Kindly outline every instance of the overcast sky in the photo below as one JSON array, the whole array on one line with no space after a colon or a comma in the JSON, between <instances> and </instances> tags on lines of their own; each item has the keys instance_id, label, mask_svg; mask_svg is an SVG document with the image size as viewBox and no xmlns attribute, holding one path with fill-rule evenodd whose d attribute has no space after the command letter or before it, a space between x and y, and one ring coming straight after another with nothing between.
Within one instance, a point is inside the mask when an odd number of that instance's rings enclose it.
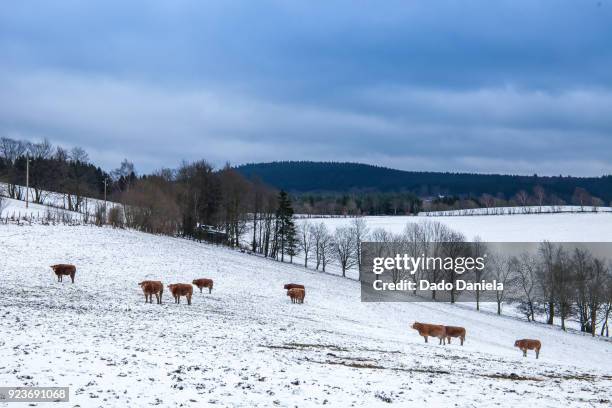
<instances>
[{"instance_id":1,"label":"overcast sky","mask_svg":"<svg viewBox=\"0 0 612 408\"><path fill-rule=\"evenodd\" d=\"M37 140L45 138L56 144L85 147L94 162L112 170L125 156L133 161L140 172L175 166L182 160L206 159L216 165L278 160L328 160L364 162L408 170L417 170L590 175L612 174L612 2L608 0L499 0L493 1L381 0L176 1L44 1L12 1L0 7L0 136Z\"/></svg>"}]
</instances>

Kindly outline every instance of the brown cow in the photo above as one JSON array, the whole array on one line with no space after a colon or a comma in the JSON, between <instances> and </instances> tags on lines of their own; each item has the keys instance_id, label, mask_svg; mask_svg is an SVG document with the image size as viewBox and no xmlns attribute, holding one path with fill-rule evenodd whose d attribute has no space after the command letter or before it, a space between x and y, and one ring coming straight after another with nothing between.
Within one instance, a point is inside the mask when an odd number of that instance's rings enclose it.
<instances>
[{"instance_id":1,"label":"brown cow","mask_svg":"<svg viewBox=\"0 0 612 408\"><path fill-rule=\"evenodd\" d=\"M284 285L284 289L287 290L295 288L301 289L305 289L304 285L299 284L289 283Z\"/></svg>"},{"instance_id":2,"label":"brown cow","mask_svg":"<svg viewBox=\"0 0 612 408\"><path fill-rule=\"evenodd\" d=\"M200 278L201 279L196 279L191 283L199 288L201 293L203 288L208 288L209 290L209 295L212 291L213 287L213 281L212 279Z\"/></svg>"},{"instance_id":3,"label":"brown cow","mask_svg":"<svg viewBox=\"0 0 612 408\"><path fill-rule=\"evenodd\" d=\"M173 284L167 285L172 294L175 300L175 303L180 303L180 296L186 296L188 305L191 305L191 301L193 290L193 286L190 284L179 283L177 284Z\"/></svg>"},{"instance_id":4,"label":"brown cow","mask_svg":"<svg viewBox=\"0 0 612 408\"><path fill-rule=\"evenodd\" d=\"M446 338L446 331L445 326L441 325L436 325L416 322L415 321L411 327L419 332L420 335L424 337L426 344L429 336L433 337L437 337L439 340L439 344L446 344L445 340Z\"/></svg>"},{"instance_id":5,"label":"brown cow","mask_svg":"<svg viewBox=\"0 0 612 408\"><path fill-rule=\"evenodd\" d=\"M57 265L52 265L50 266L58 278L58 282L62 282L63 280L63 275L69 275L71 279L72 283L74 283L75 273L76 273L76 269L75 265L69 264L55 264Z\"/></svg>"},{"instance_id":6,"label":"brown cow","mask_svg":"<svg viewBox=\"0 0 612 408\"><path fill-rule=\"evenodd\" d=\"M535 350L536 354L536 359L540 358L539 357L539 353L541 348L541 343L539 340L531 339L522 339L520 340L516 340L514 346L522 350L523 352L523 356L526 357L527 355L527 350Z\"/></svg>"},{"instance_id":7,"label":"brown cow","mask_svg":"<svg viewBox=\"0 0 612 408\"><path fill-rule=\"evenodd\" d=\"M446 336L448 344L451 344L451 338L454 337L459 337L461 341L461 345L462 347L465 340L466 332L465 328L461 327L451 326L445 326L446 334Z\"/></svg>"},{"instance_id":8,"label":"brown cow","mask_svg":"<svg viewBox=\"0 0 612 408\"><path fill-rule=\"evenodd\" d=\"M294 303L298 303L302 304L304 302L305 294L305 290L300 288L292 288L287 291L287 296L289 296L293 304Z\"/></svg>"},{"instance_id":9,"label":"brown cow","mask_svg":"<svg viewBox=\"0 0 612 408\"><path fill-rule=\"evenodd\" d=\"M152 296L155 295L156 297L157 304L162 304L163 285L161 281L156 281L146 280L139 283L139 285L142 289L145 296L145 303L152 303Z\"/></svg>"}]
</instances>

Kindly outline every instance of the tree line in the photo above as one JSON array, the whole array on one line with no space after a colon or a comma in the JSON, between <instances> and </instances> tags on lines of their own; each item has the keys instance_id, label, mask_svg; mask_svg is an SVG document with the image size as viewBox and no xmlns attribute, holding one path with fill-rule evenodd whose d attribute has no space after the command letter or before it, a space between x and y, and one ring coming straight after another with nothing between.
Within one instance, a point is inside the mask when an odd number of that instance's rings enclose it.
<instances>
[{"instance_id":1,"label":"tree line","mask_svg":"<svg viewBox=\"0 0 612 408\"><path fill-rule=\"evenodd\" d=\"M539 244L537 251L512 255L496 253L478 238L471 242L462 234L437 221L426 221L418 223L408 223L402 233L394 234L380 228L370 233L367 226L361 226L359 235L353 225L353 238L342 242L353 242L351 266L357 265L359 252L357 236L374 242L380 256L392 256L400 252L415 257L423 255L434 257L477 257L487 253L486 268L462 275L462 279L470 279L475 282L495 280L503 284L503 289L494 291L493 299L497 304L497 313L501 315L503 304L510 302L517 305L517 310L529 321L535 321L541 316L545 316L545 323L553 325L557 318L563 331L568 320L574 320L579 323L580 330L595 335L599 326L599 334L609 336L609 321L612 310L612 266L609 259L596 257L587 247L574 247L545 241ZM396 283L405 278L416 282L425 279L432 283L447 282L454 283L458 277L453 271L433 268L426 270L419 269L412 274L402 270L391 270L391 280ZM455 302L463 293L453 288L448 297L451 303ZM482 296L480 290L475 290L476 309L480 309ZM434 289L431 293L432 300L436 300L437 293Z\"/></svg>"},{"instance_id":2,"label":"tree line","mask_svg":"<svg viewBox=\"0 0 612 408\"><path fill-rule=\"evenodd\" d=\"M593 195L583 187L575 187L571 195L564 199L552 192L547 190L540 185L535 185L531 191L521 189L514 195L507 197L502 194L493 195L488 193L484 193L478 197L469 196L465 197L453 196L448 196L438 197L425 202L422 207L424 211L438 211L461 210L483 208L518 207L537 207L550 206L555 208L560 212L563 205L572 205L577 206L585 210L588 208L605 206L606 202L602 199Z\"/></svg>"},{"instance_id":3,"label":"tree line","mask_svg":"<svg viewBox=\"0 0 612 408\"><path fill-rule=\"evenodd\" d=\"M307 193L294 195L294 203L296 210L299 214L310 215L326 215L347 216L370 215L415 215L423 210L423 200L412 193L404 192L395 193L371 192L363 192L361 193L339 193L315 194Z\"/></svg>"},{"instance_id":4,"label":"tree line","mask_svg":"<svg viewBox=\"0 0 612 408\"><path fill-rule=\"evenodd\" d=\"M287 194L268 187L256 179L248 180L228 165L221 169L216 169L205 161L183 163L176 169L162 169L152 174L137 175L134 165L126 159L114 170L107 172L92 164L86 151L78 147L68 149L53 145L47 140L37 143L4 137L0 141L0 180L7 185L3 194L13 199L24 200L26 193L26 165L29 164L29 188L28 199L35 203L46 204L93 215L96 225L110 224L117 227L125 226L147 232L182 236L213 241L235 247L240 245L240 241L249 226L252 231L251 249L266 256L284 260L295 255L296 236L291 199ZM86 208L87 197L97 199L95 208ZM105 194L109 201L108 209L103 199ZM58 203L56 195L62 197Z\"/></svg>"},{"instance_id":5,"label":"tree line","mask_svg":"<svg viewBox=\"0 0 612 408\"><path fill-rule=\"evenodd\" d=\"M518 206L525 197L521 191L530 194L529 200L544 205L556 205L560 202L566 203L579 202L581 198L575 197L577 189L588 192L592 197L597 197L607 205L612 201L612 174L599 177L543 176L535 174L530 176L491 174L405 171L356 163L293 161L239 165L238 170L247 177L258 176L265 182L275 187L284 189L294 195L321 193L336 194L395 193L412 193L423 199L434 199L438 197L457 197L461 199L472 198L479 205L486 205L485 201L496 199L515 202ZM544 197L539 194L538 189L543 189L546 193Z\"/></svg>"},{"instance_id":6,"label":"tree line","mask_svg":"<svg viewBox=\"0 0 612 408\"><path fill-rule=\"evenodd\" d=\"M561 329L566 329L566 322L572 318L579 323L581 331L595 335L599 325L601 335L609 336L609 319L612 308L612 274L609 260L596 257L587 249L578 247L569 249L560 244L542 242L536 255L526 254L519 257L513 257L505 261L513 276L514 289L518 296L519 309L528 321L535 321L537 314L545 314L547 324L553 324L556 317L561 320Z\"/></svg>"},{"instance_id":7,"label":"tree line","mask_svg":"<svg viewBox=\"0 0 612 408\"><path fill-rule=\"evenodd\" d=\"M127 160L123 161L120 166L109 173L90 162L88 153L80 147L75 147L68 149L61 146L54 146L46 139L40 142L33 142L3 137L0 140L0 180L6 184L5 194L10 198L21 200L26 200L26 185L29 181L30 190L27 199L38 204L49 204L77 212L82 212L90 209L82 207L87 204L85 198L92 198L103 199L106 191L109 197L126 190L135 181L136 177L133 164ZM64 197L61 203L48 201L51 192L58 193ZM28 172L28 180L25 179Z\"/></svg>"},{"instance_id":8,"label":"tree line","mask_svg":"<svg viewBox=\"0 0 612 408\"><path fill-rule=\"evenodd\" d=\"M248 180L229 165L217 170L210 164L203 160L190 163L184 162L176 169L163 169L153 174L137 177L129 187L115 195L119 211L123 211L126 226L147 232L187 237L245 249L281 261L291 260L297 252L297 236L291 200L286 192L273 189L256 180Z\"/></svg>"}]
</instances>

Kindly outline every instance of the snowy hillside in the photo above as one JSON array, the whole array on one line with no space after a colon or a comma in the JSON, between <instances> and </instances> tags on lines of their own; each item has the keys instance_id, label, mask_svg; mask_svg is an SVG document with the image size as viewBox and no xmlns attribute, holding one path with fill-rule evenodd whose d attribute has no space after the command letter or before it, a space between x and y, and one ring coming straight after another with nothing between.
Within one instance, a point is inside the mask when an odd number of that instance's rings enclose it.
<instances>
[{"instance_id":1,"label":"snowy hillside","mask_svg":"<svg viewBox=\"0 0 612 408\"><path fill-rule=\"evenodd\" d=\"M83 213L94 214L98 206L106 205L108 209L117 204L110 201L106 201L88 197L84 197L79 212L67 211L68 205L66 194L49 191L42 191L42 204L36 204L31 201L26 209L25 194L26 186L18 186L23 192L23 200L10 199L6 193L7 189L6 183L0 183L0 194L7 203L5 210L0 212L0 216L17 218L28 217L40 218L49 211L53 212L62 211L69 214L74 218L83 218ZM30 188L30 200L32 200L33 192Z\"/></svg>"},{"instance_id":2,"label":"snowy hillside","mask_svg":"<svg viewBox=\"0 0 612 408\"><path fill-rule=\"evenodd\" d=\"M3 203L1 208L0 206L0 218L7 217L14 220L27 218L42 219L50 215L64 214L71 218L79 221L83 219L83 214L76 212L50 206L33 203L29 203L27 209L25 201L18 200L2 197Z\"/></svg>"},{"instance_id":3,"label":"snowy hillside","mask_svg":"<svg viewBox=\"0 0 612 408\"><path fill-rule=\"evenodd\" d=\"M226 249L179 239L89 226L21 226L0 224L0 356L0 384L71 386L71 406L131 407L150 406L312 406L316 405L347 406L439 406L609 406L612 383L612 343L604 340L444 304L419 303L385 304L360 303L358 283ZM215 279L213 294L195 294L192 306L174 304L166 291L164 305L146 304L137 283L144 279L160 279L165 283L188 282L201 276ZM466 346L427 344L409 326L414 320L465 326L467 330ZM63 261L77 264L76 284L56 282L49 265ZM526 360L512 345L517 338L538 338L544 343L539 361L531 352ZM306 284L307 294L304 305L292 305L281 287L289 281ZM599 227L592 221L583 225Z\"/></svg>"}]
</instances>

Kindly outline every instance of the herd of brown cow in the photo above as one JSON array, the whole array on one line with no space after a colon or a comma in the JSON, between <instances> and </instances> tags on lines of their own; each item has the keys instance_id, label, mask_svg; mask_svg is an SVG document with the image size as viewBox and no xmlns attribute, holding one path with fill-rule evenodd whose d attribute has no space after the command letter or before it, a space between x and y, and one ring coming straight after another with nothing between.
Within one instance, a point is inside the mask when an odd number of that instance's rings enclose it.
<instances>
[{"instance_id":1,"label":"herd of brown cow","mask_svg":"<svg viewBox=\"0 0 612 408\"><path fill-rule=\"evenodd\" d=\"M191 305L191 301L193 293L193 289L192 285L194 285L199 288L201 293L202 293L203 288L208 288L211 294L213 287L213 279L201 278L193 280L192 284L180 283L170 284L167 285L176 303L180 303L180 297L185 296L188 305ZM145 296L145 303L152 303L152 296L155 295L157 304L162 304L163 284L161 281L156 281L146 280L139 283L140 286Z\"/></svg>"},{"instance_id":2,"label":"herd of brown cow","mask_svg":"<svg viewBox=\"0 0 612 408\"><path fill-rule=\"evenodd\" d=\"M466 335L466 330L464 327L439 325L416 322L415 321L411 327L419 332L419 335L424 337L426 344L428 341L428 337L434 337L439 339L439 344L445 345L446 343L451 344L451 338L459 338L462 347L464 343ZM527 339L516 340L514 346L523 351L523 356L527 357L527 350L535 350L536 356L538 360L541 347L541 343L539 340Z\"/></svg>"},{"instance_id":3,"label":"herd of brown cow","mask_svg":"<svg viewBox=\"0 0 612 408\"><path fill-rule=\"evenodd\" d=\"M171 293L176 303L179 304L181 296L185 297L188 305L191 305L191 301L193 293L193 285L199 288L201 293L203 288L208 288L211 294L213 287L213 279L201 278L193 280L192 284L180 283L168 284L167 286ZM140 286L145 296L145 303L152 303L152 296L155 295L158 304L162 304L163 284L161 281L156 281L146 280L139 283Z\"/></svg>"},{"instance_id":4,"label":"herd of brown cow","mask_svg":"<svg viewBox=\"0 0 612 408\"><path fill-rule=\"evenodd\" d=\"M414 322L411 327L419 332L419 335L424 337L426 344L429 337L439 338L439 344L451 344L451 338L459 338L462 347L465 341L466 333L465 328L456 326L448 326ZM204 288L208 288L210 294L213 288L213 280L206 278L194 279L191 284L179 283L167 285L176 303L180 303L180 297L185 296L187 300L187 304L191 306L191 300L193 293L193 285L199 288L201 293ZM161 281L146 280L139 283L140 286L145 296L145 303L152 303L153 294L155 295L157 304L162 304L162 297L164 285ZM292 303L303 304L305 296L305 285L290 283L283 286ZM541 343L539 340L527 339L516 340L514 346L518 348L523 352L523 356L527 357L527 350L534 350L538 360L541 347ZM73 284L76 272L76 266L69 264L57 264L50 266L58 278L58 282L62 282L62 276L69 275Z\"/></svg>"}]
</instances>

